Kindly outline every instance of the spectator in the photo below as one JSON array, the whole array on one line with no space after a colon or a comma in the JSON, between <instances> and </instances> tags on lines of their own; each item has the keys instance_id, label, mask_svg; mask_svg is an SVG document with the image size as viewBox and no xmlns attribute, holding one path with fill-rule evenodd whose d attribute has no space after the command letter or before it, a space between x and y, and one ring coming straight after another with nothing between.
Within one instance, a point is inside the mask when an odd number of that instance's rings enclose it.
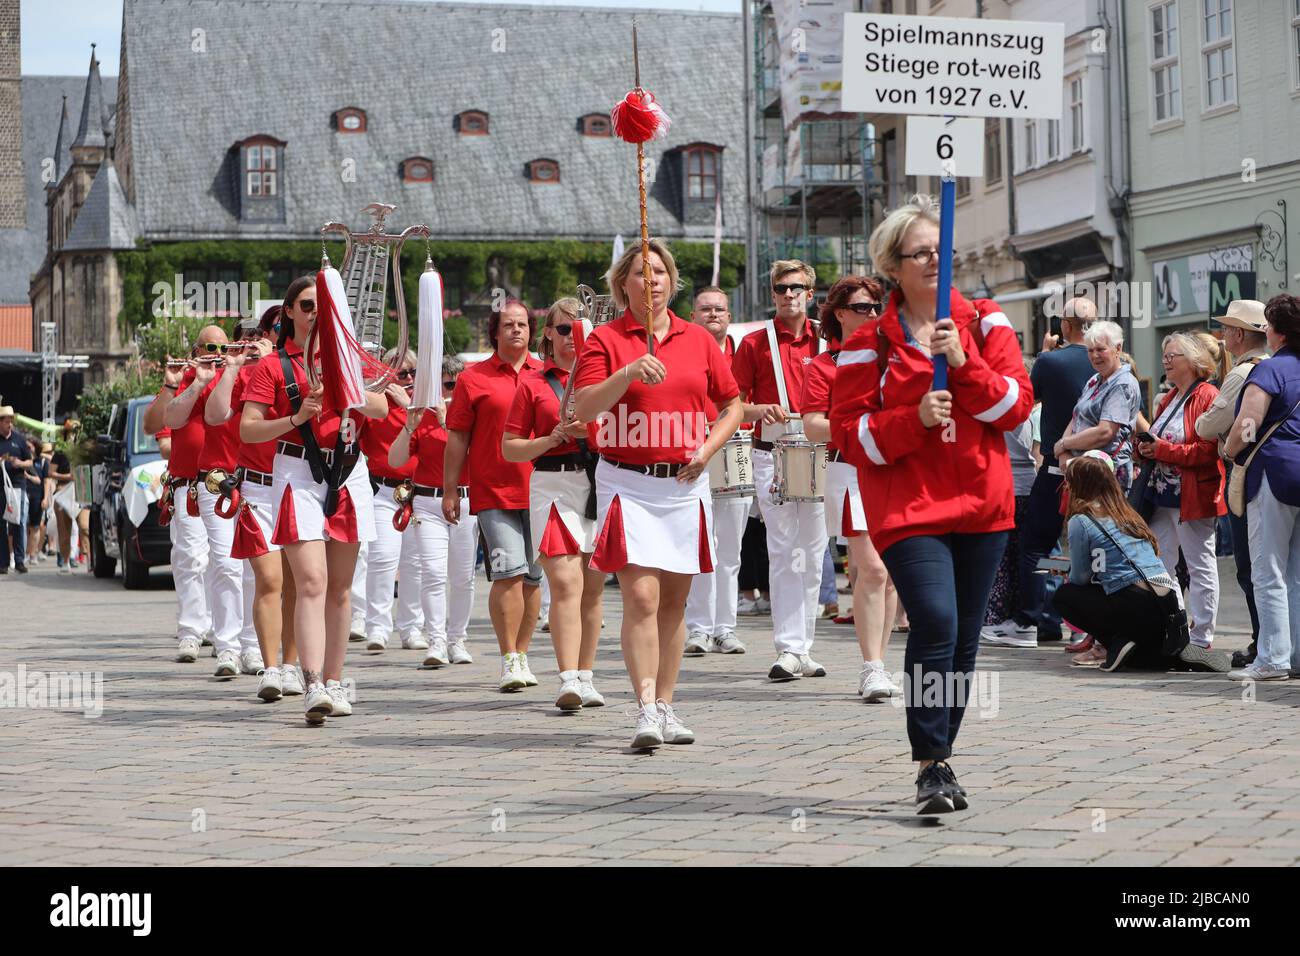
<instances>
[{"instance_id":1,"label":"spectator","mask_svg":"<svg viewBox=\"0 0 1300 956\"><path fill-rule=\"evenodd\" d=\"M1255 437L1260 443L1250 457L1237 463L1247 468L1245 491L1250 539L1251 572L1259 618L1258 656L1253 663L1228 675L1234 679L1277 680L1300 675L1300 297L1279 294L1271 299L1265 309L1268 344L1276 354L1253 370L1241 395L1239 415L1225 445L1228 454L1239 455Z\"/></svg>"},{"instance_id":2,"label":"spectator","mask_svg":"<svg viewBox=\"0 0 1300 956\"><path fill-rule=\"evenodd\" d=\"M1007 544L995 576L985 617L985 626L981 633L981 641L992 645L1011 646L1036 646L1036 639L1030 636L1026 639L1016 636L1014 617L1019 605L1018 569L1019 565L1019 533L1025 522L1029 497L1035 479L1034 434L1033 413L1030 417L1017 428L1005 433L1004 437L1010 458L1015 497L1015 527L1009 532Z\"/></svg>"},{"instance_id":3,"label":"spectator","mask_svg":"<svg viewBox=\"0 0 1300 956\"><path fill-rule=\"evenodd\" d=\"M8 574L11 554L15 570L21 574L27 573L26 557L27 509L28 505L26 470L33 464L27 438L14 427L15 412L12 406L0 406L0 457L10 486L21 493L17 497L19 514L17 523L0 520L0 574Z\"/></svg>"},{"instance_id":4,"label":"spectator","mask_svg":"<svg viewBox=\"0 0 1300 956\"><path fill-rule=\"evenodd\" d=\"M1188 602L1191 629L1190 660L1217 670L1228 670L1228 661L1208 653L1213 643L1218 601L1218 573L1215 552L1215 525L1218 516L1226 513L1223 497L1224 471L1214 442L1197 436L1194 424L1213 403L1219 390L1208 381L1215 372L1215 357L1197 337L1182 332L1166 336L1163 345L1163 368L1172 387L1160 401L1151 430L1139 436L1138 453L1157 462L1146 489L1146 500L1153 508L1150 526L1158 541L1160 554L1171 576L1175 574L1180 547L1189 573Z\"/></svg>"},{"instance_id":5,"label":"spectator","mask_svg":"<svg viewBox=\"0 0 1300 956\"><path fill-rule=\"evenodd\" d=\"M1085 628L1104 649L1104 654L1081 653L1072 662L1084 666L1099 666L1103 671L1115 671L1125 664L1162 668L1170 662L1163 648L1166 617L1180 607L1180 594L1177 584L1157 555L1155 536L1127 501L1108 455L1094 451L1071 461L1065 471L1070 495L1068 529L1070 564L1067 581L1058 586L1052 601L1062 616Z\"/></svg>"},{"instance_id":6,"label":"spectator","mask_svg":"<svg viewBox=\"0 0 1300 956\"><path fill-rule=\"evenodd\" d=\"M1217 441L1220 456L1226 458L1226 440L1236 417L1238 402L1245 384L1257 364L1269 356L1264 303L1254 300L1238 300L1228 304L1227 314L1216 318L1225 327L1223 341L1226 351L1234 357L1233 368L1223 378L1218 397L1196 421L1195 429L1198 437ZM1247 515L1229 513L1227 517L1231 529L1232 552L1236 569L1236 578L1245 598L1251 623L1251 642L1247 650L1233 654L1233 667L1246 667L1255 660L1259 629L1259 620L1253 587ZM1232 463L1227 460L1227 478L1231 479Z\"/></svg>"},{"instance_id":7,"label":"spectator","mask_svg":"<svg viewBox=\"0 0 1300 956\"><path fill-rule=\"evenodd\" d=\"M46 478L48 470L48 462L40 453L39 447L35 440L28 438L29 454L32 464L25 472L25 489L28 499L27 554L27 564L39 563L43 539L45 512L48 502L46 495Z\"/></svg>"},{"instance_id":8,"label":"spectator","mask_svg":"<svg viewBox=\"0 0 1300 956\"><path fill-rule=\"evenodd\" d=\"M1114 464L1116 478L1126 493L1132 482L1132 468L1129 438L1134 429L1141 402L1140 388L1130 362L1123 352L1123 329L1113 321L1094 322L1084 335L1089 360L1096 373L1086 383L1075 405L1070 424L1053 448L1053 454L1062 468L1072 458L1085 451L1096 449L1106 452Z\"/></svg>"},{"instance_id":9,"label":"spectator","mask_svg":"<svg viewBox=\"0 0 1300 956\"><path fill-rule=\"evenodd\" d=\"M55 517L58 540L57 545L58 550L57 565L60 573L71 573L72 568L71 549L73 517L61 502L66 501L73 478L69 458L65 451L60 448L54 452L51 459L49 477L53 485L52 498L55 502Z\"/></svg>"},{"instance_id":10,"label":"spectator","mask_svg":"<svg viewBox=\"0 0 1300 956\"><path fill-rule=\"evenodd\" d=\"M1028 646L1061 639L1061 619L1046 601L1044 576L1035 574L1038 561L1053 552L1061 533L1063 520L1060 510L1060 491L1063 478L1058 459L1049 453L1064 434L1085 385L1095 373L1084 340L1085 325L1096 317L1096 306L1086 298L1072 298L1065 303L1061 320L1061 338L1064 344L1054 349L1055 337L1048 336L1044 343L1046 349L1034 362L1030 377L1035 397L1041 401L1040 442L1044 457L1032 487L1019 542L1019 610L1015 617L1014 636Z\"/></svg>"}]
</instances>

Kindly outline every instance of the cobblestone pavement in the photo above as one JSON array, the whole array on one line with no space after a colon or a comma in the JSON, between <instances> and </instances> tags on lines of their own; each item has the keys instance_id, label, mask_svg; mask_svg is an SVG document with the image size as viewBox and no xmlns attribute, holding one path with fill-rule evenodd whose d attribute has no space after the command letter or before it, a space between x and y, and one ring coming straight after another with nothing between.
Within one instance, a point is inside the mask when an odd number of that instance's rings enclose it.
<instances>
[{"instance_id":1,"label":"cobblestone pavement","mask_svg":"<svg viewBox=\"0 0 1300 956\"><path fill-rule=\"evenodd\" d=\"M749 654L686 659L677 707L700 741L647 755L630 752L632 697L618 650L619 592L607 590L607 625L596 679L610 706L566 716L554 710L555 667L547 636L539 633L530 660L542 686L509 696L494 690L499 668L480 585L471 636L474 665L422 671L418 650L369 655L353 644L348 659L358 698L354 716L307 728L300 698L267 705L254 698L255 677L217 682L210 657L188 666L173 662L174 595L167 575L156 571L152 589L132 592L82 573L60 577L47 562L28 575L0 578L0 672L103 671L102 716L31 707L0 711L0 860L10 864L241 864L258 861L367 864L853 864L916 865L1240 864L1295 865L1300 861L1300 680L1245 689L1216 675L1129 673L1110 675L1070 667L1058 647L982 650L981 702L969 713L952 763L971 795L971 810L934 822L917 819L902 710L855 698L858 656L850 627L820 627L815 653L831 676L773 686L764 677L773 656L768 618L741 619ZM1246 617L1226 560L1222 565L1221 647L1244 647ZM886 663L901 668L903 639L896 634Z\"/></svg>"}]
</instances>

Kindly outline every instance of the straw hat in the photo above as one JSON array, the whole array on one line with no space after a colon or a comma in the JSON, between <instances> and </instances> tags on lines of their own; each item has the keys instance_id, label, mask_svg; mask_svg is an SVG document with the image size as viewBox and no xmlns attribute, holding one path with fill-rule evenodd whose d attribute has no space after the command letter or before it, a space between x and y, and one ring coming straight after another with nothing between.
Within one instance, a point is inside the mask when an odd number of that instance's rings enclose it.
<instances>
[{"instance_id":1,"label":"straw hat","mask_svg":"<svg viewBox=\"0 0 1300 956\"><path fill-rule=\"evenodd\" d=\"M1261 333L1266 332L1267 328L1264 303L1256 300L1235 300L1229 303L1226 315L1214 318L1221 324Z\"/></svg>"}]
</instances>

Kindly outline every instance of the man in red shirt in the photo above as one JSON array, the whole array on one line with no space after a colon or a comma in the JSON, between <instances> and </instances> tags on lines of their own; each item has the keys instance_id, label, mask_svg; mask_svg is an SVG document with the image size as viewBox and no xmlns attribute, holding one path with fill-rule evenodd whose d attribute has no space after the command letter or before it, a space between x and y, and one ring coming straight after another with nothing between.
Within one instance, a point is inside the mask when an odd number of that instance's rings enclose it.
<instances>
[{"instance_id":1,"label":"man in red shirt","mask_svg":"<svg viewBox=\"0 0 1300 956\"><path fill-rule=\"evenodd\" d=\"M539 683L529 670L526 654L539 614L541 573L536 563L529 518L529 482L533 464L507 462L501 453L505 421L522 373L541 369L541 363L529 355L528 348L537 330L526 304L510 299L489 320L489 337L496 351L489 358L467 369L459 376L448 413L442 508L447 523L457 524L461 509L458 481L463 466L470 479L470 513L477 517L491 589L489 593L489 610L502 655L501 691L515 691Z\"/></svg>"},{"instance_id":2,"label":"man in red shirt","mask_svg":"<svg viewBox=\"0 0 1300 956\"><path fill-rule=\"evenodd\" d=\"M813 268L798 260L781 260L772 265L771 278L776 316L766 327L747 335L738 349L732 367L745 404L745 421L757 421L752 460L759 508L765 524L769 558L772 613L777 658L768 675L773 682L804 677L825 676L825 669L811 658L824 555L828 540L822 502L779 502L773 492L773 440L779 433L802 429L790 418L798 413L805 369L820 349L806 310L816 281ZM778 358L772 357L771 338L777 341Z\"/></svg>"},{"instance_id":3,"label":"man in red shirt","mask_svg":"<svg viewBox=\"0 0 1300 956\"><path fill-rule=\"evenodd\" d=\"M201 517L188 513L188 485L197 478L199 457L206 436L202 416L185 422L183 427L170 430L171 449L168 458L168 471L173 487L173 514L168 528L172 544L171 563L178 609L177 616L178 662L194 662L212 627L206 579L209 562L208 537ZM195 372L192 366L182 369L167 368L164 372L164 383L154 401L146 410L142 424L145 434L156 434L165 428L165 413L173 398L193 382ZM211 345L220 346L226 342L225 332L219 326L208 326L201 331L189 357L192 362Z\"/></svg>"},{"instance_id":4,"label":"man in red shirt","mask_svg":"<svg viewBox=\"0 0 1300 956\"><path fill-rule=\"evenodd\" d=\"M716 555L713 573L695 575L685 610L687 635L684 652L687 656L698 656L710 651L721 653L745 653L745 647L735 635L741 541L753 500L752 495L725 498L713 497L713 530ZM728 333L731 317L727 295L721 288L711 286L699 290L695 295L691 320L709 331L730 363L734 360L736 345Z\"/></svg>"}]
</instances>

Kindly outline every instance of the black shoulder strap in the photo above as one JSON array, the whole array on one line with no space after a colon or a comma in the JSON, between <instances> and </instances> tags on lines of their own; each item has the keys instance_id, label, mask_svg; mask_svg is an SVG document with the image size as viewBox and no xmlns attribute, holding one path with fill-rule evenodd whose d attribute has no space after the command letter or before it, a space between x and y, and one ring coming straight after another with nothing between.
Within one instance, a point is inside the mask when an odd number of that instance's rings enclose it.
<instances>
[{"instance_id":1,"label":"black shoulder strap","mask_svg":"<svg viewBox=\"0 0 1300 956\"><path fill-rule=\"evenodd\" d=\"M554 368L543 371L543 376L547 381L558 400L562 401L564 389L560 383L558 374ZM564 411L561 410L561 417Z\"/></svg>"},{"instance_id":2,"label":"black shoulder strap","mask_svg":"<svg viewBox=\"0 0 1300 956\"><path fill-rule=\"evenodd\" d=\"M320 449L309 423L296 426L303 443L307 461L315 482L324 482L326 475L326 471ZM277 352L281 365L285 386L285 392L291 407L291 415L296 414L300 409L302 402L301 391L297 381L292 362L288 355L287 350L282 348Z\"/></svg>"}]
</instances>

